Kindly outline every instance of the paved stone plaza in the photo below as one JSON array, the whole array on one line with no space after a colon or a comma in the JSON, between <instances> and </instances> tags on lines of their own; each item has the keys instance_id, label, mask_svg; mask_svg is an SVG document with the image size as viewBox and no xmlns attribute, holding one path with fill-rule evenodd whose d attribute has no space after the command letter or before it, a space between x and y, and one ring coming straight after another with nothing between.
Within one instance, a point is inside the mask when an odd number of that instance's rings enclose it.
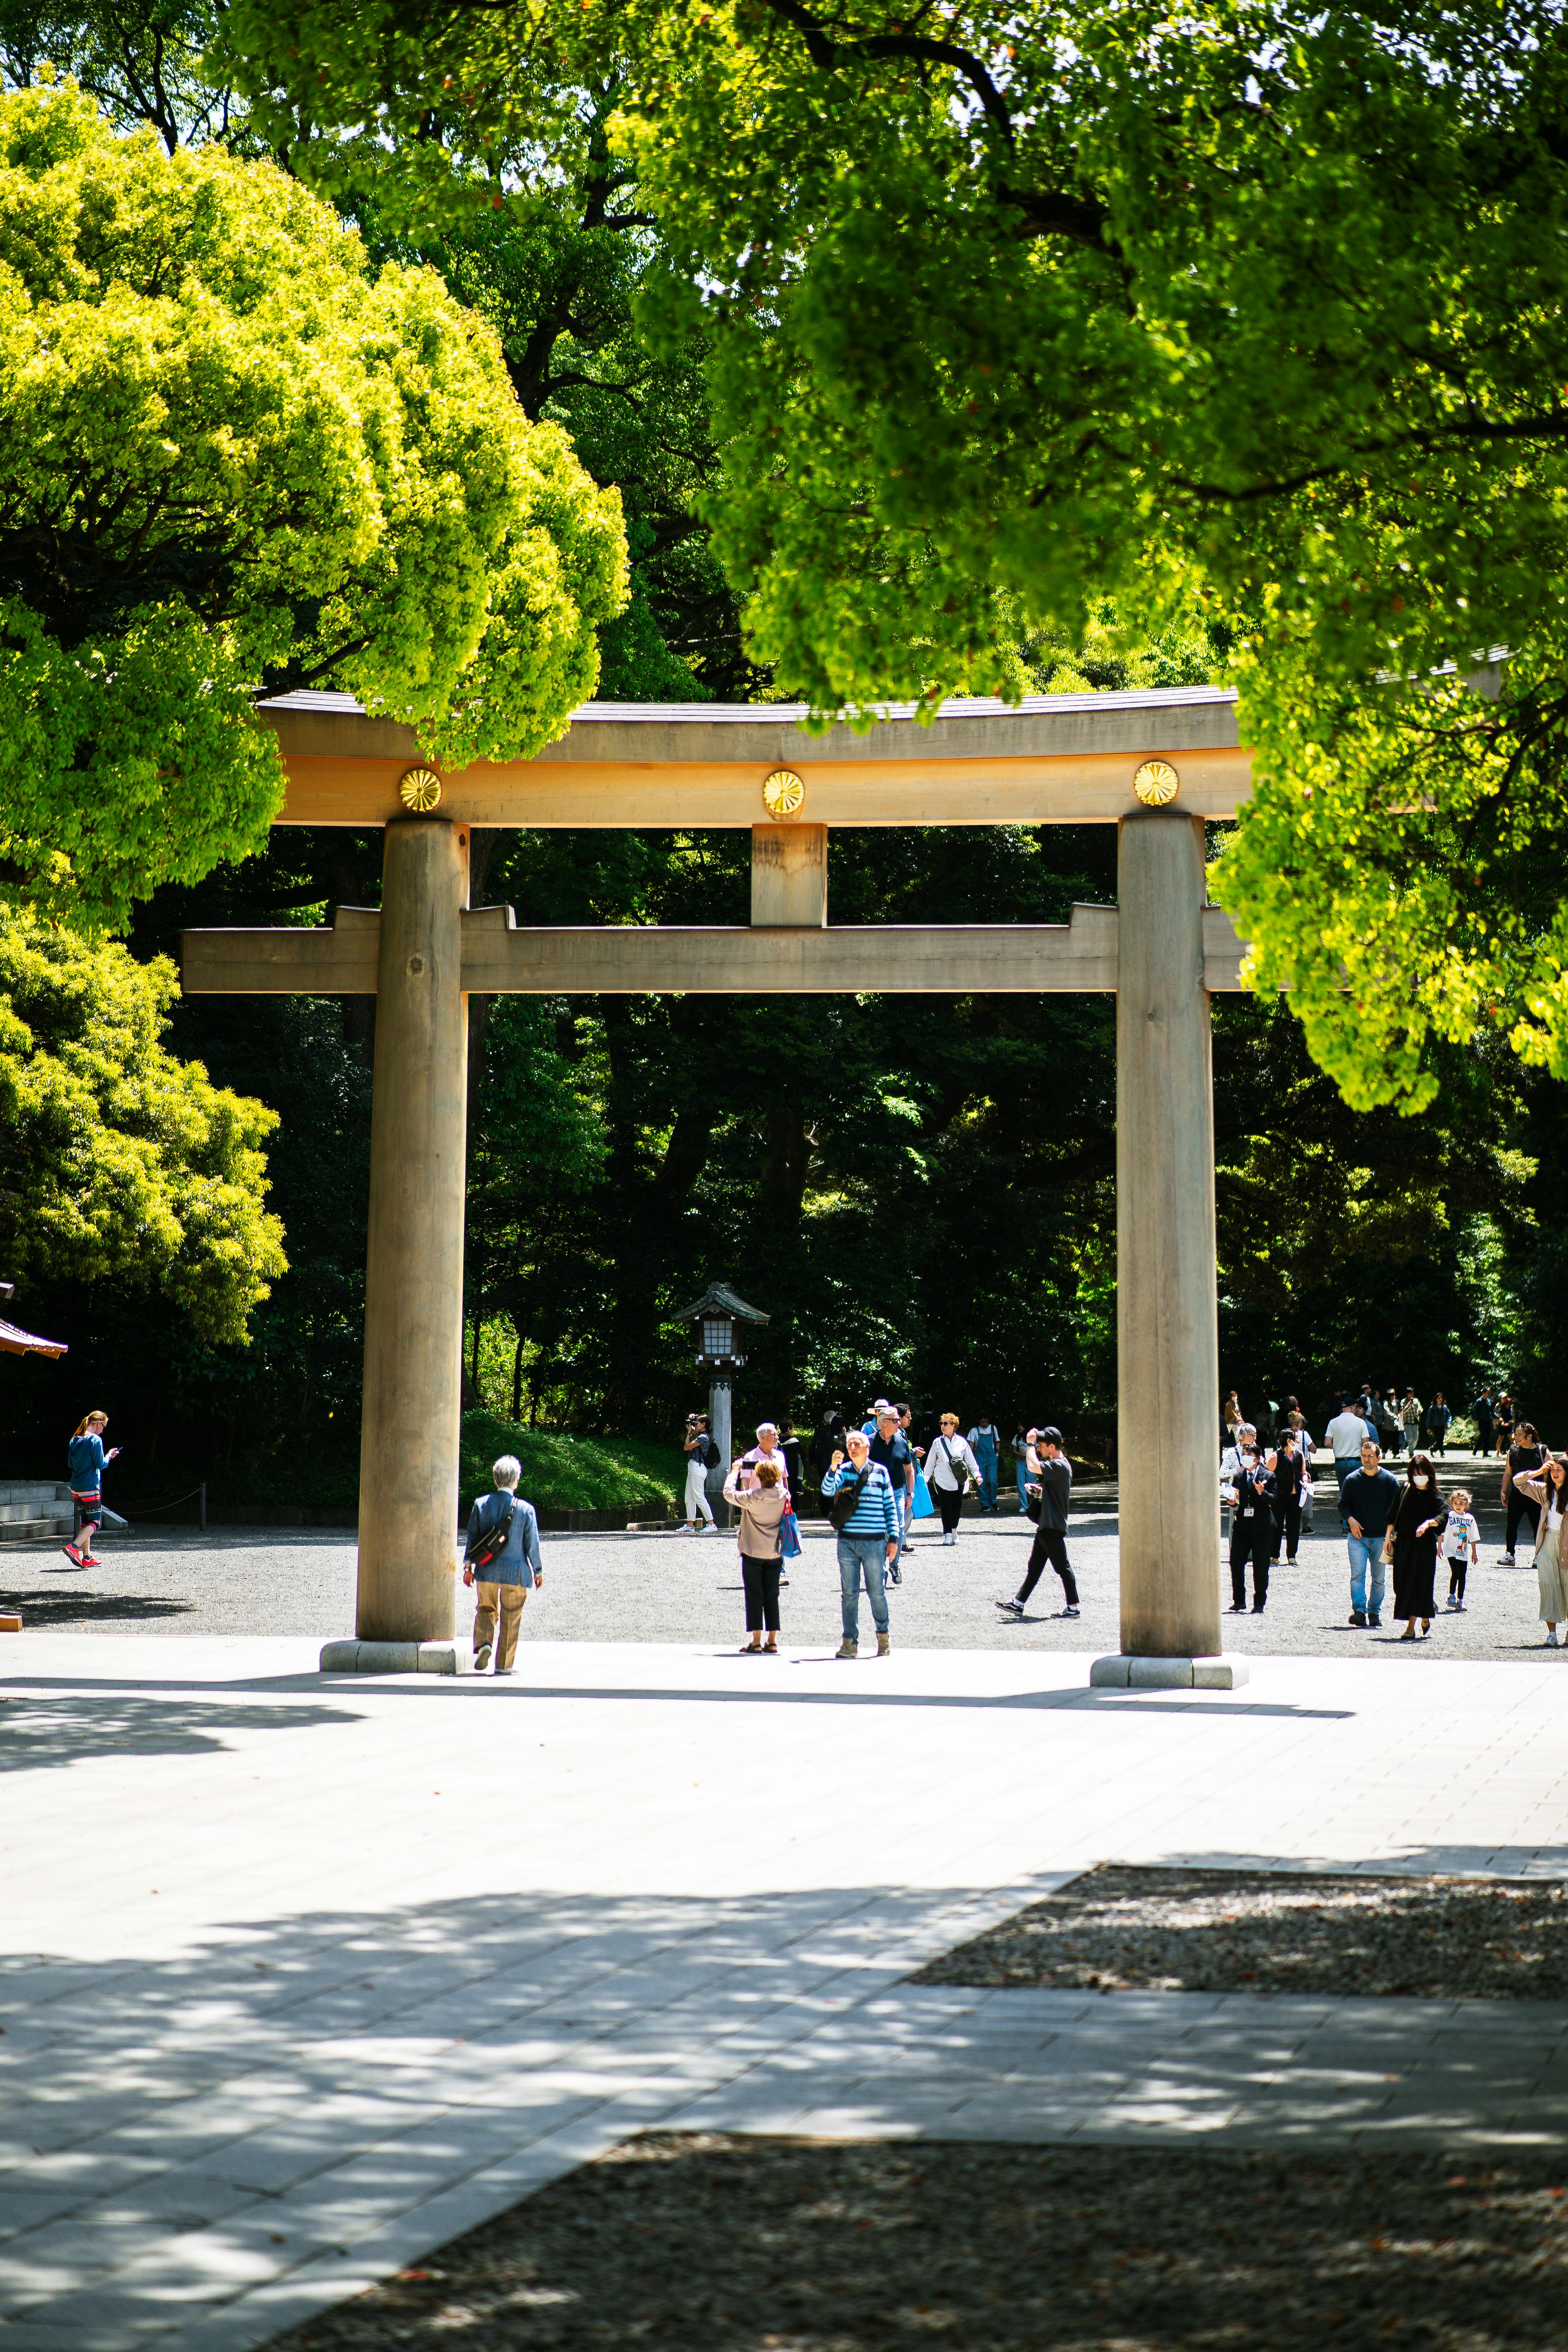
<instances>
[{"instance_id":1,"label":"paved stone plaza","mask_svg":"<svg viewBox=\"0 0 1568 2352\"><path fill-rule=\"evenodd\" d=\"M524 1643L516 1680L321 1678L310 1637L148 1638L70 1630L12 1637L0 1658L4 1995L0 2347L116 2352L145 2343L200 2352L250 2345L405 2263L642 2127L698 2126L789 2133L1291 2147L1568 2148L1568 2038L1560 2007L1504 2002L1013 1990L908 1986L909 1971L1099 1860L1568 1874L1568 1743L1555 1661L1261 1659L1238 1694L1089 1692L1087 1654L916 1648L847 1668L805 1654L762 1666L701 1644Z\"/></svg>"}]
</instances>

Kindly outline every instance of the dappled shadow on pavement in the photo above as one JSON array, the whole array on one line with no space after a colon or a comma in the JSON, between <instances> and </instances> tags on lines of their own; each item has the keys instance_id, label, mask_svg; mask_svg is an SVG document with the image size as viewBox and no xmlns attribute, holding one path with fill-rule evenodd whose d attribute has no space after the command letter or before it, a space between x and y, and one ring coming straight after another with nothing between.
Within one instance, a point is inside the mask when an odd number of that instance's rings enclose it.
<instances>
[{"instance_id":1,"label":"dappled shadow on pavement","mask_svg":"<svg viewBox=\"0 0 1568 2352\"><path fill-rule=\"evenodd\" d=\"M193 1614L197 1604L185 1599L134 1593L102 1592L74 1585L58 1589L31 1587L13 1594L0 1605L20 1610L26 1626L36 1631L57 1630L75 1624L130 1623ZM0 1650L0 1674L9 1663L5 1653Z\"/></svg>"},{"instance_id":2,"label":"dappled shadow on pavement","mask_svg":"<svg viewBox=\"0 0 1568 2352\"><path fill-rule=\"evenodd\" d=\"M58 1694L31 1691L20 1696L13 1680L8 1696L0 1696L0 1773L71 1765L90 1758L127 1752L143 1755L184 1755L225 1750L234 1732L285 1730L353 1721L341 1706L242 1705L232 1699L183 1696L176 1700L130 1690L107 1693L70 1687Z\"/></svg>"}]
</instances>

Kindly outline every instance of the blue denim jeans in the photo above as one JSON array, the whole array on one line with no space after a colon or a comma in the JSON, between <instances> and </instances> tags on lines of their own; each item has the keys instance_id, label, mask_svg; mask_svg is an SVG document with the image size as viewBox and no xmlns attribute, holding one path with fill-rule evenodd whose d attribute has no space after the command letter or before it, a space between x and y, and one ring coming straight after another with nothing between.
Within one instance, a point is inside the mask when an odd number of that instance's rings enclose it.
<instances>
[{"instance_id":1,"label":"blue denim jeans","mask_svg":"<svg viewBox=\"0 0 1568 2352\"><path fill-rule=\"evenodd\" d=\"M1348 1536L1352 1609L1359 1613L1381 1614L1385 1589L1385 1570L1383 1557L1383 1538ZM1368 1594L1369 1574L1370 1578L1370 1607Z\"/></svg>"},{"instance_id":2,"label":"blue denim jeans","mask_svg":"<svg viewBox=\"0 0 1568 2352\"><path fill-rule=\"evenodd\" d=\"M1026 1489L1030 1475L1026 1465L1026 1460L1022 1454L1016 1459L1015 1476L1018 1497L1020 1514L1026 1510L1027 1497Z\"/></svg>"},{"instance_id":3,"label":"blue denim jeans","mask_svg":"<svg viewBox=\"0 0 1568 2352\"><path fill-rule=\"evenodd\" d=\"M974 1450L980 1478L979 1498L982 1510L988 1512L994 1509L998 1499L998 1457L994 1451L976 1446Z\"/></svg>"},{"instance_id":4,"label":"blue denim jeans","mask_svg":"<svg viewBox=\"0 0 1568 2352\"><path fill-rule=\"evenodd\" d=\"M885 1585L887 1539L881 1535L852 1535L839 1532L837 1541L838 1567L840 1571L843 1632L846 1640L858 1641L859 1592L862 1576L869 1600L872 1617L878 1632L887 1633L889 1623Z\"/></svg>"}]
</instances>

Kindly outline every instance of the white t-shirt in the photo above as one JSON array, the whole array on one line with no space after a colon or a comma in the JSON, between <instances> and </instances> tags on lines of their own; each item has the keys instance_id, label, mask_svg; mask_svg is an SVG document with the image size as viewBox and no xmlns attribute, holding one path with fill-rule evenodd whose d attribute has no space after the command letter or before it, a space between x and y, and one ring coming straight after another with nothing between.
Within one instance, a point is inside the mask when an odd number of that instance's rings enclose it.
<instances>
[{"instance_id":1,"label":"white t-shirt","mask_svg":"<svg viewBox=\"0 0 1568 2352\"><path fill-rule=\"evenodd\" d=\"M1375 1443L1375 1434L1359 1413L1345 1410L1331 1421L1326 1430L1326 1439L1336 1459L1359 1458L1362 1444L1371 1437Z\"/></svg>"},{"instance_id":2,"label":"white t-shirt","mask_svg":"<svg viewBox=\"0 0 1568 2352\"><path fill-rule=\"evenodd\" d=\"M1473 1513L1450 1511L1442 1535L1442 1552L1445 1557L1454 1559L1464 1557L1479 1541L1479 1528Z\"/></svg>"}]
</instances>

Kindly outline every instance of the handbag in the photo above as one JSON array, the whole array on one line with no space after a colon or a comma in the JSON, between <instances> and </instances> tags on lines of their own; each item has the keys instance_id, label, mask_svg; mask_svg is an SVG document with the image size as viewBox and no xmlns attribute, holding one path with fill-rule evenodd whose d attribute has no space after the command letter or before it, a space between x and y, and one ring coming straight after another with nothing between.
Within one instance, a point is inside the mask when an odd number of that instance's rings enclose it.
<instances>
[{"instance_id":1,"label":"handbag","mask_svg":"<svg viewBox=\"0 0 1568 2352\"><path fill-rule=\"evenodd\" d=\"M961 1498L966 1494L970 1476L967 1464L961 1459L955 1461L951 1446L944 1435L937 1440L942 1445L950 1471L953 1475Z\"/></svg>"},{"instance_id":2,"label":"handbag","mask_svg":"<svg viewBox=\"0 0 1568 2352\"><path fill-rule=\"evenodd\" d=\"M787 1559L798 1557L802 1549L796 1516L793 1508L787 1508L781 1517L779 1531L781 1557Z\"/></svg>"}]
</instances>

